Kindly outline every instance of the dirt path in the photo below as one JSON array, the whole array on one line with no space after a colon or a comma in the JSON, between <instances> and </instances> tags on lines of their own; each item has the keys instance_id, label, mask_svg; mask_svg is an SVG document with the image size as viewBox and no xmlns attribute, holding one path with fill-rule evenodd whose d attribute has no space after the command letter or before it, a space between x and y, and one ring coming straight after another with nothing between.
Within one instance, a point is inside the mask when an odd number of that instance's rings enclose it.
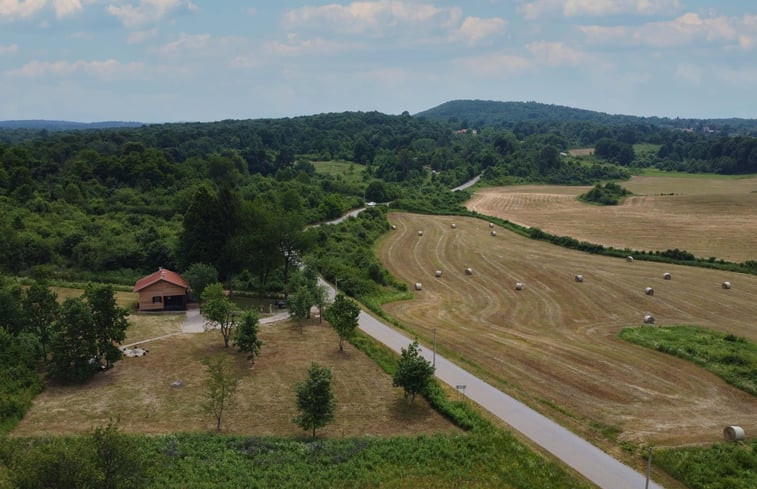
<instances>
[{"instance_id":1,"label":"dirt path","mask_svg":"<svg viewBox=\"0 0 757 489\"><path fill-rule=\"evenodd\" d=\"M200 312L199 308L187 309L185 319L181 326L182 331L142 340L132 343L120 346L121 351L131 348L150 342L156 341L182 334L194 334L206 332L205 323L205 319ZM259 324L269 324L284 320L289 317L289 312L279 312L271 316L264 317L259 320Z\"/></svg>"}]
</instances>

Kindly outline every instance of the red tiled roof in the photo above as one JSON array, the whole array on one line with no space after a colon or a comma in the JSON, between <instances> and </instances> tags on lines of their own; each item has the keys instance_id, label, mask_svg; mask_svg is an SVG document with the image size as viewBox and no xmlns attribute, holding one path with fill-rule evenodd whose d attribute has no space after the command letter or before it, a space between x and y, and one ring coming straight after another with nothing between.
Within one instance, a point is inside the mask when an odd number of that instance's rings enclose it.
<instances>
[{"instance_id":1,"label":"red tiled roof","mask_svg":"<svg viewBox=\"0 0 757 489\"><path fill-rule=\"evenodd\" d=\"M137 281L132 292L137 292L149 286L162 280L175 285L185 288L185 289L190 287L185 280L177 273L166 269L159 269L159 270Z\"/></svg>"}]
</instances>

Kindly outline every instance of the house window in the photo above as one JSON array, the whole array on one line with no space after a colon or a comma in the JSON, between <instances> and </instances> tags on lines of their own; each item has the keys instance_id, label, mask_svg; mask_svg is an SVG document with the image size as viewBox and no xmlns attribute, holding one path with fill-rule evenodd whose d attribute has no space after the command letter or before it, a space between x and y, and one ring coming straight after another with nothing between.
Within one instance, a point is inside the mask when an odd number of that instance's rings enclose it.
<instances>
[{"instance_id":1,"label":"house window","mask_svg":"<svg viewBox=\"0 0 757 489\"><path fill-rule=\"evenodd\" d=\"M158 303L162 303L162 297L160 296L153 296L152 298L152 302L153 304Z\"/></svg>"}]
</instances>

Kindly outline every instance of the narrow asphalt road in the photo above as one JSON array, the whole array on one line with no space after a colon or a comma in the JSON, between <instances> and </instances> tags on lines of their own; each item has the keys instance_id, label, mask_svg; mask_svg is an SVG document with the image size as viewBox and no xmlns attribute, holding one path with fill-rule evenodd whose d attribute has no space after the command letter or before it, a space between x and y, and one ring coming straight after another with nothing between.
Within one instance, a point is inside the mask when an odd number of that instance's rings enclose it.
<instances>
[{"instance_id":1,"label":"narrow asphalt road","mask_svg":"<svg viewBox=\"0 0 757 489\"><path fill-rule=\"evenodd\" d=\"M473 375L440 355L435 354L436 376L447 384L462 391L468 397L501 419L598 486L604 489L645 489L646 476L639 473L568 430ZM381 322L362 310L358 320L360 329L398 353L412 342L410 338ZM422 355L429 361L433 361L433 352L423 348ZM649 488L661 489L661 486L650 481Z\"/></svg>"}]
</instances>

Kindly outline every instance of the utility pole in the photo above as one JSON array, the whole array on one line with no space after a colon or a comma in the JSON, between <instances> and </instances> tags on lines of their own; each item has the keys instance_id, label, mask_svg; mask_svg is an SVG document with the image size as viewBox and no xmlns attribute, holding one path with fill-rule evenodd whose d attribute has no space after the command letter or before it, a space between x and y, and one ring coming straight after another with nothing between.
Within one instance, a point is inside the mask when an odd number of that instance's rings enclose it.
<instances>
[{"instance_id":1,"label":"utility pole","mask_svg":"<svg viewBox=\"0 0 757 489\"><path fill-rule=\"evenodd\" d=\"M651 472L652 450L652 446L648 447L648 460L647 469L646 480L645 489L649 489L649 484Z\"/></svg>"}]
</instances>

